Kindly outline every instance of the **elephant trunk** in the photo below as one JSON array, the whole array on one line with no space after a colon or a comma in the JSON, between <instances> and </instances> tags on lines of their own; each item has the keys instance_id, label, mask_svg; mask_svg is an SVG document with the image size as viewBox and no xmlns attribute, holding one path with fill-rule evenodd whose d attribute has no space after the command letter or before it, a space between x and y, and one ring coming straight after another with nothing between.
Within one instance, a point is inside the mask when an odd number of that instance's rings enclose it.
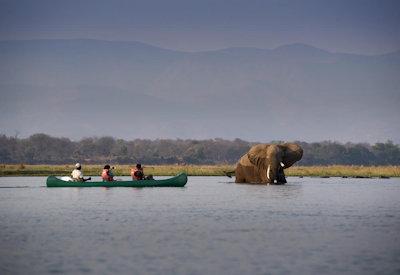
<instances>
[{"instance_id":1,"label":"elephant trunk","mask_svg":"<svg viewBox=\"0 0 400 275\"><path fill-rule=\"evenodd\" d=\"M265 162L266 166L264 169L266 168L266 174L267 182L272 184L276 181L278 181L279 169L283 169L281 167L282 160L281 151L279 147L275 145L270 145L272 146L269 146L266 153L267 157Z\"/></svg>"}]
</instances>

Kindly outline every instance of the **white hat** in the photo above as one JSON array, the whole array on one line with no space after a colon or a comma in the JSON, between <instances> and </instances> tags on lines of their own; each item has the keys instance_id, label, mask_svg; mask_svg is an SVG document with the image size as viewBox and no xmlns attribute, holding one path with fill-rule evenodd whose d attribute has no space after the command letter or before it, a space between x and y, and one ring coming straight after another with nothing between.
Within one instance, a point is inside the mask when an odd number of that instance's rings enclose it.
<instances>
[{"instance_id":1,"label":"white hat","mask_svg":"<svg viewBox=\"0 0 400 275\"><path fill-rule=\"evenodd\" d=\"M80 163L76 163L75 166L77 168L81 167L81 164Z\"/></svg>"}]
</instances>

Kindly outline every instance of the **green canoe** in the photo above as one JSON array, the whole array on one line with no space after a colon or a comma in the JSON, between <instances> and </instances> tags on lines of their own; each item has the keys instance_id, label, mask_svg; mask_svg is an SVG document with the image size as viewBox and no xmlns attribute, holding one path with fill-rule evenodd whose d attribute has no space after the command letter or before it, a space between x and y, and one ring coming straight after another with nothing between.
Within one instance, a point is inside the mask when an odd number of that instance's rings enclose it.
<instances>
[{"instance_id":1,"label":"green canoe","mask_svg":"<svg viewBox=\"0 0 400 275\"><path fill-rule=\"evenodd\" d=\"M48 176L46 183L47 187L183 187L187 182L187 176L184 172L172 178L158 180L122 181L116 181L108 182L104 181L98 182L90 182L92 181L83 182L65 181L58 178L54 176Z\"/></svg>"}]
</instances>

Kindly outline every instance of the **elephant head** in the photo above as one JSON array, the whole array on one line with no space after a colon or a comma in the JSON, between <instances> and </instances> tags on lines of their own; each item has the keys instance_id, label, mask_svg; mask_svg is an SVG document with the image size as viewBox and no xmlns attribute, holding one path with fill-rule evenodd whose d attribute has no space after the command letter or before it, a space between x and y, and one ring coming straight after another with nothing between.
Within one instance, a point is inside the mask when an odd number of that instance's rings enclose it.
<instances>
[{"instance_id":1,"label":"elephant head","mask_svg":"<svg viewBox=\"0 0 400 275\"><path fill-rule=\"evenodd\" d=\"M274 183L275 180L279 181L278 178L279 172L281 169L284 178L283 170L282 170L291 166L296 162L302 158L303 152L302 148L298 144L292 143L286 143L282 144L262 144L256 145L251 148L247 154L250 161L258 170L260 174L262 180L269 183Z\"/></svg>"}]
</instances>

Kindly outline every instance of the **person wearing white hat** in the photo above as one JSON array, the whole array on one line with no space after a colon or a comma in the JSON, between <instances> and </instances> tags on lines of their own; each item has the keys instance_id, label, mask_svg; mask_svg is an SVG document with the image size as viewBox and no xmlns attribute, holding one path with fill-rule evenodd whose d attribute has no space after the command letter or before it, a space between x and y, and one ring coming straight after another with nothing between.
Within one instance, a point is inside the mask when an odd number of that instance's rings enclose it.
<instances>
[{"instance_id":1,"label":"person wearing white hat","mask_svg":"<svg viewBox=\"0 0 400 275\"><path fill-rule=\"evenodd\" d=\"M76 163L75 165L75 169L72 171L71 175L73 180L76 181L81 181L83 182L91 179L90 177L86 179L84 179L83 174L81 170L81 165L80 163Z\"/></svg>"}]
</instances>

